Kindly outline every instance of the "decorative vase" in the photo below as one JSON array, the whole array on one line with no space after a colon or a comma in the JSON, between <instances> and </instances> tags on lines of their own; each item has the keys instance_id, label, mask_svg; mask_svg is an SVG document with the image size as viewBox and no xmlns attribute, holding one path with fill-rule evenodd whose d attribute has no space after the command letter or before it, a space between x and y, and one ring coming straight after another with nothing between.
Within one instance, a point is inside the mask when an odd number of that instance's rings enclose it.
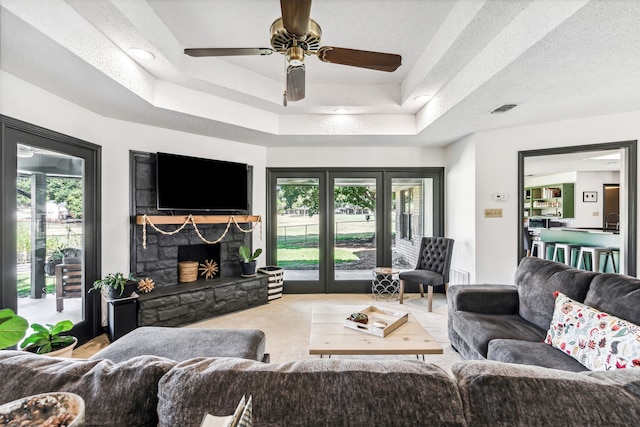
<instances>
[{"instance_id":1,"label":"decorative vase","mask_svg":"<svg viewBox=\"0 0 640 427\"><path fill-rule=\"evenodd\" d=\"M241 261L239 262L241 270L241 276L244 277L253 277L257 275L256 270L257 262L255 259L254 261L248 262Z\"/></svg>"},{"instance_id":2,"label":"decorative vase","mask_svg":"<svg viewBox=\"0 0 640 427\"><path fill-rule=\"evenodd\" d=\"M128 280L125 284L124 288L121 293L120 289L110 288L109 294L109 298L114 299L118 299L127 298L131 296L133 292L137 289L137 282L133 280Z\"/></svg>"}]
</instances>

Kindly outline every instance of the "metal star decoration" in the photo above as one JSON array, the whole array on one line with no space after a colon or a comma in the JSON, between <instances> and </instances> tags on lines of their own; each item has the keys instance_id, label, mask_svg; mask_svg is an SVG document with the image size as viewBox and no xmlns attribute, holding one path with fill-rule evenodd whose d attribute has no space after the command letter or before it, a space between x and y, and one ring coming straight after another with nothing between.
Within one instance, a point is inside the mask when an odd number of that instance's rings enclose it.
<instances>
[{"instance_id":1,"label":"metal star decoration","mask_svg":"<svg viewBox=\"0 0 640 427\"><path fill-rule=\"evenodd\" d=\"M199 270L201 271L200 276L205 276L205 279L209 279L215 276L218 272L218 267L217 263L212 260L205 260L204 264L202 263L201 262Z\"/></svg>"}]
</instances>

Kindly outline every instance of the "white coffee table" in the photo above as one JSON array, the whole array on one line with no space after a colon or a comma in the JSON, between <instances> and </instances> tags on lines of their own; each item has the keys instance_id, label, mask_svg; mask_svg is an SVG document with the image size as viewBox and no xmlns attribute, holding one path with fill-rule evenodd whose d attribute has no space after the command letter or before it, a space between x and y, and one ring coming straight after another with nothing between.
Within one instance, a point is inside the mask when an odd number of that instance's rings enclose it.
<instances>
[{"instance_id":1,"label":"white coffee table","mask_svg":"<svg viewBox=\"0 0 640 427\"><path fill-rule=\"evenodd\" d=\"M345 327L343 322L351 313L363 310L367 306L345 306L313 305L312 312L309 354L326 355L386 355L409 354L423 355L423 360L425 354L443 354L443 349L412 315L408 314L408 321L390 334L383 338Z\"/></svg>"}]
</instances>

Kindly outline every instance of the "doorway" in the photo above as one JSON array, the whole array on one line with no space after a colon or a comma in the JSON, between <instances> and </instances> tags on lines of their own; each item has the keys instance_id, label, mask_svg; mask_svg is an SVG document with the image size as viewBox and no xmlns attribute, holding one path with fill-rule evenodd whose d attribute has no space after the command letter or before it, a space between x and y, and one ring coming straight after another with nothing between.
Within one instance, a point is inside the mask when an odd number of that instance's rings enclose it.
<instances>
[{"instance_id":1,"label":"doorway","mask_svg":"<svg viewBox=\"0 0 640 427\"><path fill-rule=\"evenodd\" d=\"M11 308L31 323L54 324L62 320L71 320L75 325L71 332L82 343L96 336L100 329L99 308L96 304L97 298L87 293L99 270L99 200L99 147L19 121L0 116L2 128L2 191L3 207L0 219L2 226L2 246L0 269L2 280L0 306Z\"/></svg>"},{"instance_id":2,"label":"doorway","mask_svg":"<svg viewBox=\"0 0 640 427\"><path fill-rule=\"evenodd\" d=\"M422 236L441 236L444 231L443 192L444 172L442 168L389 169L340 168L332 169L295 169L273 168L267 170L269 230L267 238L267 263L284 269L284 292L289 293L370 293L372 269L378 266L394 266L402 271L414 268Z\"/></svg>"},{"instance_id":3,"label":"doorway","mask_svg":"<svg viewBox=\"0 0 640 427\"><path fill-rule=\"evenodd\" d=\"M603 184L603 230L618 232L620 231L620 184Z\"/></svg>"},{"instance_id":4,"label":"doorway","mask_svg":"<svg viewBox=\"0 0 640 427\"><path fill-rule=\"evenodd\" d=\"M522 226L522 219L531 221L531 216L556 212L546 219L550 227L575 229L587 232L598 232L619 233L618 243L620 273L636 276L637 214L637 141L622 141L617 142L536 150L518 152L519 208L518 235L518 246L519 260L526 255L525 235L527 228ZM598 191L603 188L603 181L591 179L578 180L568 183L563 174L570 170L577 174L594 172L613 169L587 169L588 161L599 161L609 165L617 158L618 176L618 217L615 223L611 214L609 227L614 227L618 230L606 230L607 222L603 201L606 197ZM527 187L533 185L550 191L548 184L553 184L554 189L561 189L560 194L547 195L537 200L533 192L527 192ZM554 181L532 183L539 166L546 167L551 164L559 168L553 172L547 171L544 173ZM572 159L574 167L567 169L566 159ZM560 195L573 194L570 199Z\"/></svg>"}]
</instances>

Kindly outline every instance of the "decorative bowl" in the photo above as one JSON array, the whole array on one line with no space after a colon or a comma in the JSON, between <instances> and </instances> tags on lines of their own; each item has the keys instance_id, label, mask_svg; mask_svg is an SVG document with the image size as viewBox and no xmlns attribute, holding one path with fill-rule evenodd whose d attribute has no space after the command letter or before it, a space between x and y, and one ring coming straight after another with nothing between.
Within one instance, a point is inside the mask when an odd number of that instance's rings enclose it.
<instances>
[{"instance_id":1,"label":"decorative bowl","mask_svg":"<svg viewBox=\"0 0 640 427\"><path fill-rule=\"evenodd\" d=\"M51 392L26 397L4 404L0 406L0 425L7 427L22 426L39 426L44 424L55 427L80 427L84 426L85 403L81 396L73 393L61 392Z\"/></svg>"}]
</instances>

